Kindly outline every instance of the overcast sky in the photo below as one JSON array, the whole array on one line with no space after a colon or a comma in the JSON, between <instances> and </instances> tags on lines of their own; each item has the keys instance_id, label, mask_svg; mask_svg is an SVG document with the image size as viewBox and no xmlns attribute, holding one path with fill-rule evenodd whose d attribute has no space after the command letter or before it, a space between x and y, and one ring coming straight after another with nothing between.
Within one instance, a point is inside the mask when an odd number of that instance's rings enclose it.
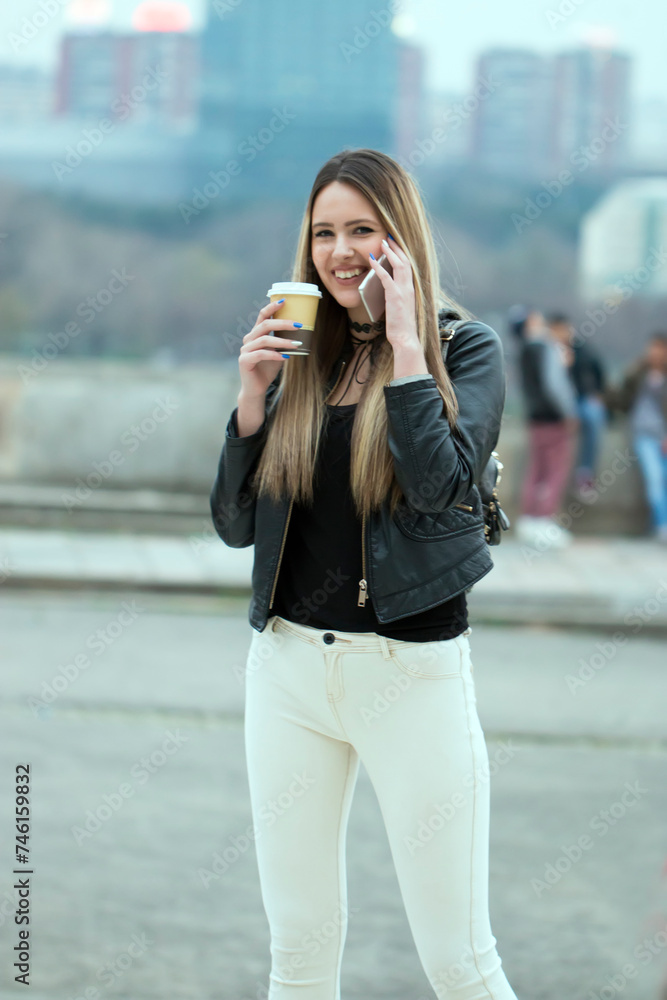
<instances>
[{"instance_id":1,"label":"overcast sky","mask_svg":"<svg viewBox=\"0 0 667 1000\"><path fill-rule=\"evenodd\" d=\"M633 91L636 97L659 97L667 101L667 75L664 40L667 18L662 0L640 0L639 4L624 0L472 0L451 4L441 0L404 0L401 9L404 28L427 49L428 57L427 85L432 89L466 92L473 77L475 56L483 49L497 45L526 47L548 52L570 47L592 37L603 40L611 37L617 48L635 56ZM13 0L0 7L0 62L19 62L52 66L55 61L58 37L66 22L60 10L35 38L15 53L10 40L10 33L19 31L23 20L40 10L40 0ZM111 22L117 28L129 27L131 13L139 0L113 0ZM185 0L193 12L193 26L201 27L207 0ZM387 7L387 0L378 0L374 7L379 11ZM41 0L56 7L61 0Z\"/></svg>"}]
</instances>

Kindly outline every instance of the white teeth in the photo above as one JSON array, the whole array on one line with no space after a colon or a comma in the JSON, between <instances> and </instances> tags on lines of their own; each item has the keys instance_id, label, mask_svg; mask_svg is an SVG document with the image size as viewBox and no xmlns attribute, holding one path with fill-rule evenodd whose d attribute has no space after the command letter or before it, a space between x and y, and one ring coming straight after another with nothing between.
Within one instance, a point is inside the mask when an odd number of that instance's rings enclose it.
<instances>
[{"instance_id":1,"label":"white teeth","mask_svg":"<svg viewBox=\"0 0 667 1000\"><path fill-rule=\"evenodd\" d=\"M362 273L363 269L359 268L354 271L345 272L341 271L334 271L335 275L340 278L347 278L357 276Z\"/></svg>"}]
</instances>

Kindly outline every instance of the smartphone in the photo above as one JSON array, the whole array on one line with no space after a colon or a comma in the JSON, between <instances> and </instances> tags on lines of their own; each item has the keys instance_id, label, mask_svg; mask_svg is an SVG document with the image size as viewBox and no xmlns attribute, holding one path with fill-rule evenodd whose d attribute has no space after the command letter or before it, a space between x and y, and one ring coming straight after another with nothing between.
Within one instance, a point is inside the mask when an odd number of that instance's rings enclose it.
<instances>
[{"instance_id":1,"label":"smartphone","mask_svg":"<svg viewBox=\"0 0 667 1000\"><path fill-rule=\"evenodd\" d=\"M385 289L375 270L371 269L359 286L360 296L371 322L376 322L382 315L385 309ZM388 273L393 276L393 271L386 255L382 254L377 263L385 267Z\"/></svg>"}]
</instances>

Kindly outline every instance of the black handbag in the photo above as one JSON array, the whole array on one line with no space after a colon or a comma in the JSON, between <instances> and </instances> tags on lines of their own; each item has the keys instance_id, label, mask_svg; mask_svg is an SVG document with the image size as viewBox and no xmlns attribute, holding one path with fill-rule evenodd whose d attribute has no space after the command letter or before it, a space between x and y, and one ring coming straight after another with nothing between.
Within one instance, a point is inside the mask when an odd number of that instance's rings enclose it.
<instances>
[{"instance_id":1,"label":"black handbag","mask_svg":"<svg viewBox=\"0 0 667 1000\"><path fill-rule=\"evenodd\" d=\"M486 541L489 545L499 545L502 536L501 532L508 529L511 523L501 506L497 491L497 487L501 480L500 470L504 468L496 451L492 451L480 478L476 484L480 494L484 520L484 529ZM445 364L449 344L457 331L467 320L458 320L441 329L442 355Z\"/></svg>"}]
</instances>

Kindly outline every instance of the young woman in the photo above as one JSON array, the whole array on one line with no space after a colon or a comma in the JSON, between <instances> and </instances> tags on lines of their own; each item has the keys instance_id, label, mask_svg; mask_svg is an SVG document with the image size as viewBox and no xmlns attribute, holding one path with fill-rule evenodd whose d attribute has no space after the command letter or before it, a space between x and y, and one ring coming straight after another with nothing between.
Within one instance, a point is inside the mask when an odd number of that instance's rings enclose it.
<instances>
[{"instance_id":1,"label":"young woman","mask_svg":"<svg viewBox=\"0 0 667 1000\"><path fill-rule=\"evenodd\" d=\"M308 199L296 255L293 280L316 283L322 291L311 354L284 359L280 353L299 338L294 323L271 318L279 303L265 305L239 351L241 389L227 429L210 505L216 530L230 547L255 546L250 617L252 636L246 672L245 745L261 888L271 934L270 1000L339 1000L340 967L347 927L346 830L360 760L364 763L379 800L410 925L424 969L437 995L457 1000L514 1000L491 931L488 907L489 761L477 710L466 615L466 592L492 568L476 483L497 441L506 390L502 343L492 328L470 319L457 329L443 363L441 338L448 319L461 315L440 288L434 242L416 183L391 157L372 149L337 154L321 168ZM357 287L371 268L377 272L386 292L383 320L369 325ZM393 268L391 277L377 262L384 251Z\"/></svg>"}]
</instances>

